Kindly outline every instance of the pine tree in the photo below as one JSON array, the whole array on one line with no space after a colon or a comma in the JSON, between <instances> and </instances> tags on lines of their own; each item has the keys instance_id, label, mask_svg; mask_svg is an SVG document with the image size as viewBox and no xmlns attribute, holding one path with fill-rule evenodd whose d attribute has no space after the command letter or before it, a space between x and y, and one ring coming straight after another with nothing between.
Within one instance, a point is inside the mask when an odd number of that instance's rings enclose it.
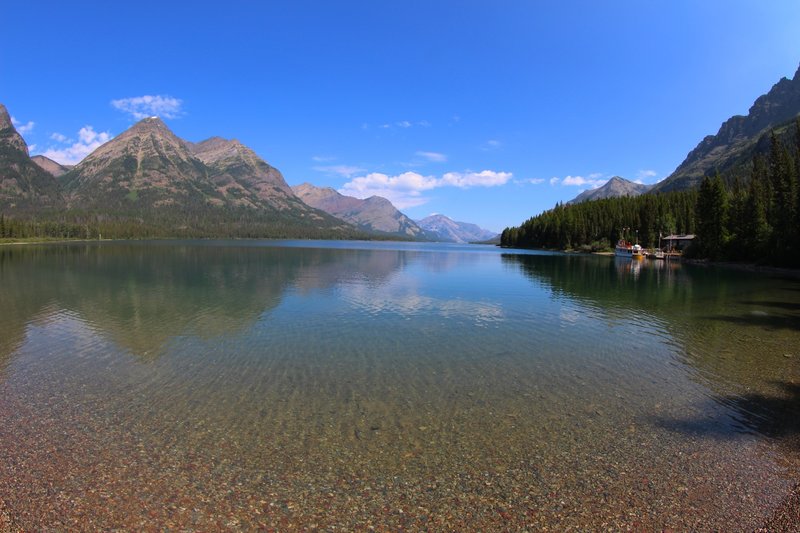
<instances>
[{"instance_id":1,"label":"pine tree","mask_svg":"<svg viewBox=\"0 0 800 533\"><path fill-rule=\"evenodd\" d=\"M742 237L740 240L744 250L741 258L750 260L763 258L770 239L771 229L767 221L766 210L766 202L763 184L755 179L750 179L746 203Z\"/></svg>"},{"instance_id":2,"label":"pine tree","mask_svg":"<svg viewBox=\"0 0 800 533\"><path fill-rule=\"evenodd\" d=\"M747 211L747 196L742 184L741 179L737 176L734 181L730 197L728 225L729 239L730 246L726 255L732 259L743 259L745 255L746 249L742 244L744 240L746 231L745 226L748 218Z\"/></svg>"},{"instance_id":3,"label":"pine tree","mask_svg":"<svg viewBox=\"0 0 800 533\"><path fill-rule=\"evenodd\" d=\"M797 179L795 173L793 158L781 140L772 132L770 139L769 168L769 181L772 185L772 192L770 216L773 226L773 251L778 262L786 262L793 249L796 235Z\"/></svg>"},{"instance_id":4,"label":"pine tree","mask_svg":"<svg viewBox=\"0 0 800 533\"><path fill-rule=\"evenodd\" d=\"M698 248L694 251L704 257L715 260L722 258L727 239L726 222L727 208L726 195L721 177L718 172L713 179L707 176L702 181L696 206Z\"/></svg>"}]
</instances>

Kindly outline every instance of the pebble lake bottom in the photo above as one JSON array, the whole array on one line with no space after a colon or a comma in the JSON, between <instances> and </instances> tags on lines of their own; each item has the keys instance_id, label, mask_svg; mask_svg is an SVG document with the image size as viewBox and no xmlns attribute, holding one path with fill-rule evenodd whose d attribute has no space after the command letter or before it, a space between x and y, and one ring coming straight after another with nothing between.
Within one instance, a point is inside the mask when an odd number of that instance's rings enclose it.
<instances>
[{"instance_id":1,"label":"pebble lake bottom","mask_svg":"<svg viewBox=\"0 0 800 533\"><path fill-rule=\"evenodd\" d=\"M771 522L790 502L800 467L800 280L675 263L503 250L494 247L429 244L286 241L169 241L0 247L0 522L22 530L173 529L519 530L654 529L751 531Z\"/></svg>"}]
</instances>

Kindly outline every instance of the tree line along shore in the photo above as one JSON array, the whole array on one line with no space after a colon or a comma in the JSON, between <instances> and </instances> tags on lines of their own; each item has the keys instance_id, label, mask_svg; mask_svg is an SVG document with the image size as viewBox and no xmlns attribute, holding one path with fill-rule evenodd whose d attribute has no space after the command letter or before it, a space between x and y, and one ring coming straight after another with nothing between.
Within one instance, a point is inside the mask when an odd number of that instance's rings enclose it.
<instances>
[{"instance_id":1,"label":"tree line along shore","mask_svg":"<svg viewBox=\"0 0 800 533\"><path fill-rule=\"evenodd\" d=\"M517 227L506 228L501 235L501 245L506 247L593 251L610 249L617 240L631 235L623 235L623 228L636 228L641 246L648 248L657 247L660 234L696 234L694 242L686 251L686 257L719 261L735 261L795 268L800 267L800 116L789 129L769 132L763 144L766 148L722 173L717 171L704 177L699 188L631 197L610 198L569 205L561 204L529 219Z\"/></svg>"}]
</instances>

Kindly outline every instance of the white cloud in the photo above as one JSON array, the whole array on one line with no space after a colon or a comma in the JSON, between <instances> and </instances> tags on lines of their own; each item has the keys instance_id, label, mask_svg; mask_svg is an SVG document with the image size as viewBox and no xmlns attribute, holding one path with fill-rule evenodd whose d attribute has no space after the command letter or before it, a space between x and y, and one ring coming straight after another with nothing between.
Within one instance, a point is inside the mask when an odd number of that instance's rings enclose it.
<instances>
[{"instance_id":1,"label":"white cloud","mask_svg":"<svg viewBox=\"0 0 800 533\"><path fill-rule=\"evenodd\" d=\"M43 155L61 164L68 165L75 165L101 145L110 140L113 136L108 132L96 132L92 126L88 125L80 129L78 133L78 141L69 146L61 148L50 148L43 152ZM70 141L64 137L66 142Z\"/></svg>"},{"instance_id":2,"label":"white cloud","mask_svg":"<svg viewBox=\"0 0 800 533\"><path fill-rule=\"evenodd\" d=\"M562 185L571 186L583 186L592 181L581 176L575 176L567 175L562 181Z\"/></svg>"},{"instance_id":3,"label":"white cloud","mask_svg":"<svg viewBox=\"0 0 800 533\"><path fill-rule=\"evenodd\" d=\"M430 127L431 123L426 120L422 120L414 122L407 120L401 120L393 123L386 123L378 125L378 128L385 129L391 129L395 128L408 129L414 127ZM368 129L370 125L366 124L362 124L362 129Z\"/></svg>"},{"instance_id":4,"label":"white cloud","mask_svg":"<svg viewBox=\"0 0 800 533\"><path fill-rule=\"evenodd\" d=\"M393 176L381 173L371 173L367 175L354 178L342 187L339 192L346 195L364 198L375 195L384 197L388 199L400 209L422 205L428 202L429 198L422 196L422 192L443 187L454 187L463 188L500 186L508 182L512 177L511 173L486 170L479 172L446 172L440 179L433 176L425 176L416 172L406 172Z\"/></svg>"},{"instance_id":5,"label":"white cloud","mask_svg":"<svg viewBox=\"0 0 800 533\"><path fill-rule=\"evenodd\" d=\"M33 130L35 126L35 122L29 120L27 123L23 123L12 116L11 119L12 123L19 134L24 136L25 135Z\"/></svg>"},{"instance_id":6,"label":"white cloud","mask_svg":"<svg viewBox=\"0 0 800 533\"><path fill-rule=\"evenodd\" d=\"M450 185L462 188L468 188L476 186L489 187L503 185L512 177L512 173L502 172L496 172L488 170L477 172L467 172L465 173L451 172L444 174L441 181L443 185Z\"/></svg>"},{"instance_id":7,"label":"white cloud","mask_svg":"<svg viewBox=\"0 0 800 533\"><path fill-rule=\"evenodd\" d=\"M563 186L574 186L588 188L590 189L599 187L609 180L603 178L603 174L599 173L592 173L588 177L578 176L573 176L569 175L561 179L553 177L550 181L551 185L561 184Z\"/></svg>"},{"instance_id":8,"label":"white cloud","mask_svg":"<svg viewBox=\"0 0 800 533\"><path fill-rule=\"evenodd\" d=\"M425 159L431 162L447 162L447 156L441 153L424 151L417 151L416 155Z\"/></svg>"},{"instance_id":9,"label":"white cloud","mask_svg":"<svg viewBox=\"0 0 800 533\"><path fill-rule=\"evenodd\" d=\"M326 166L313 166L313 170L330 174L335 174L346 178L350 178L354 175L365 171L365 169L360 167L348 165L330 165Z\"/></svg>"},{"instance_id":10,"label":"white cloud","mask_svg":"<svg viewBox=\"0 0 800 533\"><path fill-rule=\"evenodd\" d=\"M367 198L371 196L380 196L388 199L397 207L401 209L418 206L427 203L428 199L421 196L421 191L433 189L436 185L435 177L423 176L414 172L406 172L396 176L390 176L380 173L371 173L365 176L355 178L339 189L339 193L360 198Z\"/></svg>"},{"instance_id":11,"label":"white cloud","mask_svg":"<svg viewBox=\"0 0 800 533\"><path fill-rule=\"evenodd\" d=\"M482 150L487 151L495 150L501 147L502 146L502 142L498 140L494 139L489 139L491 140L486 141L481 147Z\"/></svg>"},{"instance_id":12,"label":"white cloud","mask_svg":"<svg viewBox=\"0 0 800 533\"><path fill-rule=\"evenodd\" d=\"M30 144L28 147L29 153L35 152L37 148L37 145L35 144Z\"/></svg>"},{"instance_id":13,"label":"white cloud","mask_svg":"<svg viewBox=\"0 0 800 533\"><path fill-rule=\"evenodd\" d=\"M515 180L514 183L517 184L524 185L522 184L527 184L538 185L544 183L546 180L542 178L528 178L530 179Z\"/></svg>"},{"instance_id":14,"label":"white cloud","mask_svg":"<svg viewBox=\"0 0 800 533\"><path fill-rule=\"evenodd\" d=\"M71 139L60 133L56 132L52 134L51 133L50 139L57 141L55 142L64 143L71 142Z\"/></svg>"},{"instance_id":15,"label":"white cloud","mask_svg":"<svg viewBox=\"0 0 800 533\"><path fill-rule=\"evenodd\" d=\"M116 109L129 114L136 120L140 120L152 116L157 116L169 119L178 118L184 114L181 108L183 102L179 99L166 95L145 95L141 96L119 99L111 101L111 105Z\"/></svg>"},{"instance_id":16,"label":"white cloud","mask_svg":"<svg viewBox=\"0 0 800 533\"><path fill-rule=\"evenodd\" d=\"M648 180L656 177L658 174L656 171L647 169L649 170L640 170L637 174L637 178L636 182L641 184L644 180Z\"/></svg>"},{"instance_id":17,"label":"white cloud","mask_svg":"<svg viewBox=\"0 0 800 533\"><path fill-rule=\"evenodd\" d=\"M336 160L336 157L330 156L322 156L316 155L311 157L311 159L316 162L328 162Z\"/></svg>"},{"instance_id":18,"label":"white cloud","mask_svg":"<svg viewBox=\"0 0 800 533\"><path fill-rule=\"evenodd\" d=\"M435 188L438 184L437 179L431 176L424 176L415 172L406 172L395 176L391 176L381 173L371 173L365 176L356 178L345 184L343 188L349 190L363 193L375 188L408 191L421 191Z\"/></svg>"}]
</instances>

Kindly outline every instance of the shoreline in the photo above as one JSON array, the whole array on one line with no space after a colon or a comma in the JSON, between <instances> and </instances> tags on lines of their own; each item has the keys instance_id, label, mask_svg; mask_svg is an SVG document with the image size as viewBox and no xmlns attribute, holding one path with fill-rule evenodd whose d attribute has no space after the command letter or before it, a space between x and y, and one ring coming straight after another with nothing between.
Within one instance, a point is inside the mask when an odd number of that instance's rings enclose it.
<instances>
[{"instance_id":1,"label":"shoreline","mask_svg":"<svg viewBox=\"0 0 800 533\"><path fill-rule=\"evenodd\" d=\"M679 257L677 261L702 267L718 267L752 273L795 278L800 278L800 268L779 267L752 263L743 263L720 261L712 261L704 259L690 259ZM57 239L45 240L24 240L4 242L0 242L0 246L15 246L45 244L58 244L79 243L124 241L130 239ZM537 250L574 255L580 255L610 257L615 257L615 253L611 251L597 251L589 252L577 250L553 250L538 248L514 248L495 245L505 250ZM340 241L333 239L319 239L325 241ZM410 242L408 241L382 241L386 242ZM157 240L171 240L171 238L166 238ZM229 239L233 240L250 240L248 239Z\"/></svg>"},{"instance_id":2,"label":"shoreline","mask_svg":"<svg viewBox=\"0 0 800 533\"><path fill-rule=\"evenodd\" d=\"M45 244L62 244L69 243L92 242L109 242L115 239L55 239L51 240L47 239L42 240L21 240L4 242L0 242L0 246L17 246L22 245Z\"/></svg>"},{"instance_id":3,"label":"shoreline","mask_svg":"<svg viewBox=\"0 0 800 533\"><path fill-rule=\"evenodd\" d=\"M755 529L754 533L792 532L797 531L800 524L800 482L792 488L778 506L772 509L761 526ZM15 533L24 531L15 521L9 508L1 498L0 500L0 531L12 533Z\"/></svg>"},{"instance_id":4,"label":"shoreline","mask_svg":"<svg viewBox=\"0 0 800 533\"><path fill-rule=\"evenodd\" d=\"M683 263L695 265L703 267L718 267L760 274L775 275L781 275L796 278L800 278L800 268L781 267L751 263L742 263L726 261L712 261L705 259L691 259L679 257L671 260L676 260ZM501 247L506 250L537 250L551 252L557 252L570 255L580 255L610 257L615 257L614 251L600 251L586 252L578 250L553 250L541 248L523 248ZM645 259L649 261L653 259Z\"/></svg>"}]
</instances>

